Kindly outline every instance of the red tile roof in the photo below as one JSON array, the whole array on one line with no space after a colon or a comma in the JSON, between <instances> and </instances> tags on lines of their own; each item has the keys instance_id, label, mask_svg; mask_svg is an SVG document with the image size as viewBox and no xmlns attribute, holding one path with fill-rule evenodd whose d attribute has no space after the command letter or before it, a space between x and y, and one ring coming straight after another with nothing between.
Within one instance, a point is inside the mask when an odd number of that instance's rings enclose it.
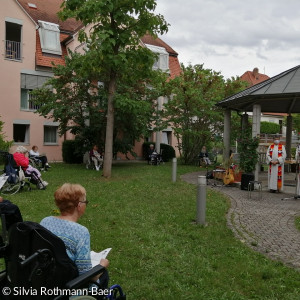
<instances>
[{"instance_id":1,"label":"red tile roof","mask_svg":"<svg viewBox=\"0 0 300 300\"><path fill-rule=\"evenodd\" d=\"M264 74L259 73L259 70L256 68L254 68L253 71L246 71L241 77L240 76L241 80L248 82L248 87L250 87L258 83L260 83L270 78L268 76Z\"/></svg>"},{"instance_id":2,"label":"red tile roof","mask_svg":"<svg viewBox=\"0 0 300 300\"><path fill-rule=\"evenodd\" d=\"M37 66L48 67L53 67L52 62L56 65L65 65L65 61L64 57L67 56L67 52L66 48L63 44L62 47L62 54L61 56L57 55L51 55L43 54L42 51L41 47L39 33L37 29L36 34L36 64ZM68 35L64 34L60 34L60 39L61 41L65 39Z\"/></svg>"},{"instance_id":3,"label":"red tile roof","mask_svg":"<svg viewBox=\"0 0 300 300\"><path fill-rule=\"evenodd\" d=\"M37 24L39 20L59 24L61 31L76 32L82 25L82 23L72 18L65 21L64 22L59 19L56 13L62 9L60 7L64 0L16 0L24 9ZM30 8L28 4L29 3L35 4L37 8Z\"/></svg>"},{"instance_id":4,"label":"red tile roof","mask_svg":"<svg viewBox=\"0 0 300 300\"><path fill-rule=\"evenodd\" d=\"M169 62L170 78L172 79L176 77L177 76L179 76L182 70L181 69L179 61L177 57L169 56Z\"/></svg>"},{"instance_id":5,"label":"red tile roof","mask_svg":"<svg viewBox=\"0 0 300 300\"><path fill-rule=\"evenodd\" d=\"M179 62L178 57L178 53L175 51L167 44L159 38L153 38L151 35L147 34L141 38L141 41L145 44L147 44L151 45L165 48L166 50L169 54L169 62L170 78L172 79L180 75L181 71L180 63Z\"/></svg>"},{"instance_id":6,"label":"red tile roof","mask_svg":"<svg viewBox=\"0 0 300 300\"><path fill-rule=\"evenodd\" d=\"M151 35L147 34L141 38L142 42L146 44L151 44L149 45L157 46L165 48L169 55L173 55L178 56L178 53L175 51L167 44L159 38L153 38Z\"/></svg>"},{"instance_id":7,"label":"red tile roof","mask_svg":"<svg viewBox=\"0 0 300 300\"><path fill-rule=\"evenodd\" d=\"M42 53L38 31L36 35L37 36L36 49L36 64L39 66L52 67L51 61L57 64L64 64L64 56L67 55L66 47L63 45L63 41L68 38L68 34L64 34L63 32L67 33L72 34L79 30L82 26L82 23L73 19L69 19L63 22L57 17L57 12L61 10L61 5L64 0L16 0L37 24L39 20L54 23L59 25L61 31L60 40L62 43L62 47L63 55L61 56L47 55ZM169 55L169 60L170 78L174 78L174 77L179 75L181 71L179 62L177 56L179 54L175 51L167 44L159 38L154 38L148 34L141 38L142 42L148 44L165 48ZM36 5L36 8L29 7L29 3Z\"/></svg>"},{"instance_id":8,"label":"red tile roof","mask_svg":"<svg viewBox=\"0 0 300 300\"><path fill-rule=\"evenodd\" d=\"M268 113L264 112L261 114L266 115L281 116L287 116L290 114L286 113Z\"/></svg>"}]
</instances>

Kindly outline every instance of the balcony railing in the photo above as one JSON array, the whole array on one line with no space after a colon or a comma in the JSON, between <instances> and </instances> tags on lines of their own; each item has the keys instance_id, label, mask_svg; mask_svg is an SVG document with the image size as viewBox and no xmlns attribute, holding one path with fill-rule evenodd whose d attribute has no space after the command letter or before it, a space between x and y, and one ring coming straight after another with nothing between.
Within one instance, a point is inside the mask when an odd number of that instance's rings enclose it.
<instances>
[{"instance_id":1,"label":"balcony railing","mask_svg":"<svg viewBox=\"0 0 300 300\"><path fill-rule=\"evenodd\" d=\"M5 40L5 57L6 59L17 60L21 60L21 43L19 42L7 40Z\"/></svg>"}]
</instances>

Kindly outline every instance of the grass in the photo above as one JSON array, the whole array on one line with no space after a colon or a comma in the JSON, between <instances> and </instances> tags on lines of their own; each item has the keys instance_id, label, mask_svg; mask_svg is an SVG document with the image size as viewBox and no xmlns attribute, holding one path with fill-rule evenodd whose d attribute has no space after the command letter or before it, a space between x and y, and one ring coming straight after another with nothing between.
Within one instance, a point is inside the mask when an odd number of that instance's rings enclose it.
<instances>
[{"instance_id":1,"label":"grass","mask_svg":"<svg viewBox=\"0 0 300 300\"><path fill-rule=\"evenodd\" d=\"M171 162L157 167L144 164L126 162L113 165L113 176L109 181L101 176L101 172L87 170L81 165L53 164L51 171L42 175L49 184L46 191L34 190L30 192L25 191L7 198L19 206L23 214L24 219L38 222L46 216L55 214L56 208L53 201L53 193L63 182L81 183L87 190L87 198L90 202L85 214L79 222L90 229L93 250L99 251L108 247L113 247L109 255L111 283L120 283L130 299L196 299L214 300L247 299L284 299L291 300L300 299L300 272L292 269L255 252L236 239L226 225L226 214L230 203L226 197L212 190L207 190L207 211L206 218L208 226L204 227L195 225L196 187L178 179L177 183L172 183L171 170ZM199 170L198 167L178 165L178 175Z\"/></svg>"},{"instance_id":2,"label":"grass","mask_svg":"<svg viewBox=\"0 0 300 300\"><path fill-rule=\"evenodd\" d=\"M299 216L297 217L296 217L295 221L295 225L298 230L300 231L300 216Z\"/></svg>"}]
</instances>

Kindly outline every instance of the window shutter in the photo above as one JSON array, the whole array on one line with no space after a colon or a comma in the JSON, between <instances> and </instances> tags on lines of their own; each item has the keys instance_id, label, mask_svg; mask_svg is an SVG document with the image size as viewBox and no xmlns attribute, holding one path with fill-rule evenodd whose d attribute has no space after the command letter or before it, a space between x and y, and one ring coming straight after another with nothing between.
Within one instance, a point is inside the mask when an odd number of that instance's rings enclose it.
<instances>
[{"instance_id":1,"label":"window shutter","mask_svg":"<svg viewBox=\"0 0 300 300\"><path fill-rule=\"evenodd\" d=\"M21 91L21 109L28 109L28 95L27 90L22 88Z\"/></svg>"},{"instance_id":2,"label":"window shutter","mask_svg":"<svg viewBox=\"0 0 300 300\"><path fill-rule=\"evenodd\" d=\"M21 74L21 88L24 89L32 89L41 88L43 85L50 77L33 75L29 74Z\"/></svg>"}]
</instances>

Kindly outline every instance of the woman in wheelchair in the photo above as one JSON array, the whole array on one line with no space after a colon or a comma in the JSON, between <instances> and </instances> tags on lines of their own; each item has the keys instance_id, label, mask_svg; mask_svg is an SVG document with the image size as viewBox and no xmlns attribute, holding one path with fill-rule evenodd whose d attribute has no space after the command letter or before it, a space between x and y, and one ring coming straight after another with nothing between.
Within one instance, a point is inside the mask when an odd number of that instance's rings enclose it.
<instances>
[{"instance_id":1,"label":"woman in wheelchair","mask_svg":"<svg viewBox=\"0 0 300 300\"><path fill-rule=\"evenodd\" d=\"M66 183L57 189L54 195L55 199L55 203L60 212L60 216L50 216L43 219L40 224L62 239L65 244L68 256L74 261L78 269L80 275L86 272L92 268L90 252L90 234L87 228L77 223L79 219L85 212L88 202L86 199L86 190L80 184L74 184ZM100 275L100 288L106 289L108 285L108 272L104 272L104 273L95 277L94 281L98 280ZM107 269L109 262L107 259L101 259L99 263Z\"/></svg>"},{"instance_id":2,"label":"woman in wheelchair","mask_svg":"<svg viewBox=\"0 0 300 300\"><path fill-rule=\"evenodd\" d=\"M49 184L41 178L41 174L37 169L32 167L29 163L29 158L25 156L28 152L28 151L25 147L21 146L18 146L15 153L14 152L13 157L18 167L20 166L23 170L25 174L31 177L30 181L34 184L36 184L39 189L43 189Z\"/></svg>"},{"instance_id":3,"label":"woman in wheelchair","mask_svg":"<svg viewBox=\"0 0 300 300\"><path fill-rule=\"evenodd\" d=\"M90 156L90 158L94 164L97 171L99 171L103 164L103 155L101 155L98 151L98 146L96 145L95 144L89 154Z\"/></svg>"},{"instance_id":4,"label":"woman in wheelchair","mask_svg":"<svg viewBox=\"0 0 300 300\"><path fill-rule=\"evenodd\" d=\"M41 162L41 171L46 170L51 167L50 166L48 163L48 160L46 155L40 155L39 151L38 153L38 148L35 144L30 151L28 156L34 160L38 160L36 161Z\"/></svg>"}]
</instances>

